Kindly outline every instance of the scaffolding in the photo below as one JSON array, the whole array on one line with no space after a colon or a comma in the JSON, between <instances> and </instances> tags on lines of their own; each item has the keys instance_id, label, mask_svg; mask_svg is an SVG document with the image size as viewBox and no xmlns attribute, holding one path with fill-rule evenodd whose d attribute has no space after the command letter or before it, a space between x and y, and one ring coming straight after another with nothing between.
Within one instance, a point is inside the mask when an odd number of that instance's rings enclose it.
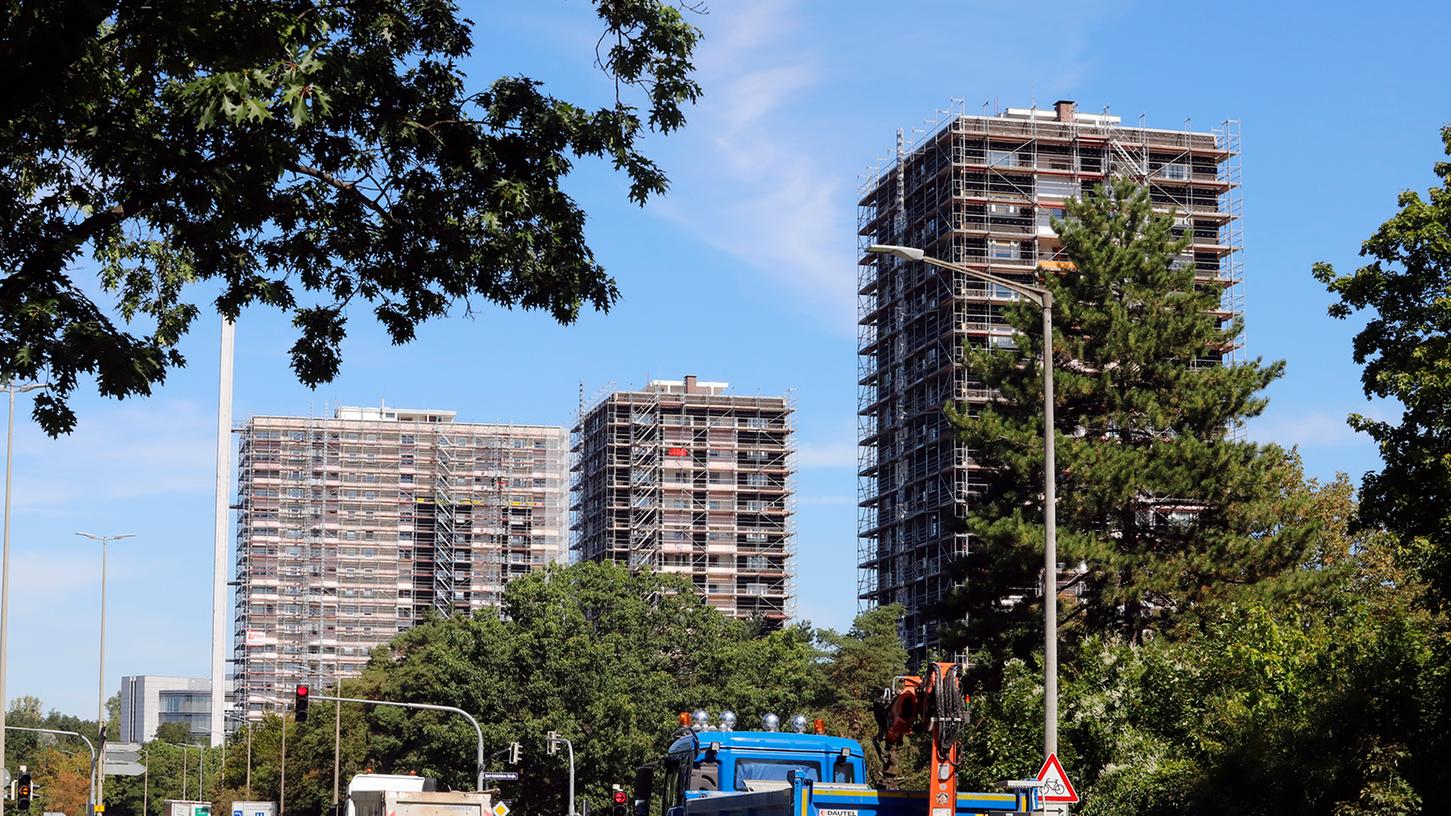
<instances>
[{"instance_id":1,"label":"scaffolding","mask_svg":"<svg viewBox=\"0 0 1451 816\"><path fill-rule=\"evenodd\" d=\"M450 441L447 434L440 432L435 434L434 449L434 475L432 505L434 527L432 537L434 563L432 591L432 607L441 617L451 615L455 607L456 519L457 505L453 493L453 467Z\"/></svg>"},{"instance_id":2,"label":"scaffolding","mask_svg":"<svg viewBox=\"0 0 1451 816\"><path fill-rule=\"evenodd\" d=\"M1194 268L1196 285L1222 293L1217 318L1227 327L1243 312L1239 124L1230 120L1211 132L1156 129L1124 125L1116 115L1080 113L1072 102L1060 102L1050 110L1007 108L969 116L960 99L953 106L916 131L910 145L899 130L896 155L878 163L864 180L858 207L858 519L859 601L865 606L899 602L908 609L901 634L918 658L937 644L935 615L928 611L956 588L948 568L971 546L962 523L983 475L948 425L941 407L950 401L970 412L996 397L964 367L964 346L1014 348L1017 340L1001 313L1018 296L960 273L866 252L869 244L919 246L926 254L1022 283L1069 266L1051 222L1064 214L1064 202L1113 176L1128 176L1147 186L1155 209L1176 218L1176 235L1190 235L1190 245L1175 262ZM1240 337L1223 350L1207 350L1200 364L1232 363L1243 343Z\"/></svg>"},{"instance_id":3,"label":"scaffolding","mask_svg":"<svg viewBox=\"0 0 1451 816\"><path fill-rule=\"evenodd\" d=\"M234 630L235 700L252 708L268 708L283 689L312 678L354 677L365 665L372 649L428 614L452 614L496 606L507 580L565 557L566 529L565 431L562 427L457 423L450 412L379 408L340 408L333 417L255 417L239 426L235 626Z\"/></svg>"},{"instance_id":4,"label":"scaffolding","mask_svg":"<svg viewBox=\"0 0 1451 816\"><path fill-rule=\"evenodd\" d=\"M707 601L731 616L760 619L776 627L793 615L794 504L791 499L793 404L789 397L755 397L724 394L724 383L705 383L689 377L679 381L653 381L643 390L610 392L582 411L572 433L572 481L575 555L581 560L609 560L631 568L686 576Z\"/></svg>"}]
</instances>

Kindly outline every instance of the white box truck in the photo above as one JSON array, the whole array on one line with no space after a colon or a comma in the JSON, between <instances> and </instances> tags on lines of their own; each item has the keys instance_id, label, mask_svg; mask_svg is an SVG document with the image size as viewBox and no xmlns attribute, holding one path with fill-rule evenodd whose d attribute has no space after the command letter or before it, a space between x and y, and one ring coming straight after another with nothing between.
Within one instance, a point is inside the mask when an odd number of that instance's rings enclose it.
<instances>
[{"instance_id":1,"label":"white box truck","mask_svg":"<svg viewBox=\"0 0 1451 816\"><path fill-rule=\"evenodd\" d=\"M348 787L347 816L494 816L492 810L493 802L490 794L481 792L452 792L438 791L435 780L411 775L373 774L360 774L351 780Z\"/></svg>"}]
</instances>

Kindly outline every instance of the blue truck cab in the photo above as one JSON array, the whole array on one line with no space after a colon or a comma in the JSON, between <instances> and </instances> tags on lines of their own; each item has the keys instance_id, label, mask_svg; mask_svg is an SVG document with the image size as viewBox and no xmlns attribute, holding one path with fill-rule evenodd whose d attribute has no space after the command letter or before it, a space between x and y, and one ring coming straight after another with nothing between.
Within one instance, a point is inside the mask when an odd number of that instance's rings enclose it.
<instances>
[{"instance_id":1,"label":"blue truck cab","mask_svg":"<svg viewBox=\"0 0 1451 816\"><path fill-rule=\"evenodd\" d=\"M926 792L876 790L867 784L865 756L861 744L855 740L821 734L760 731L687 730L672 741L663 759L638 769L635 782L635 816L648 816L652 812L666 816L930 816ZM1029 812L1028 796L1012 793L959 793L955 815Z\"/></svg>"}]
</instances>

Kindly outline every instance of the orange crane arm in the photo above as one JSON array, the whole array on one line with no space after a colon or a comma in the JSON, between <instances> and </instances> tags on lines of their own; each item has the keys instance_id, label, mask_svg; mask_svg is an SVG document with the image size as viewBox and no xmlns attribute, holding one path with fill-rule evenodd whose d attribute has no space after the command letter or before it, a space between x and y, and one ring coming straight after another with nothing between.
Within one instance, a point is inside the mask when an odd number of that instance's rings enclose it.
<instances>
[{"instance_id":1,"label":"orange crane arm","mask_svg":"<svg viewBox=\"0 0 1451 816\"><path fill-rule=\"evenodd\" d=\"M879 737L887 746L884 773L889 784L895 784L897 776L896 751L908 734L915 730L926 731L930 736L932 747L929 781L929 816L954 816L956 808L957 780L960 729L967 723L969 698L962 688L961 665L940 661L931 665L926 677L912 676L897 678L901 685L886 690L878 703L876 712L879 728Z\"/></svg>"}]
</instances>

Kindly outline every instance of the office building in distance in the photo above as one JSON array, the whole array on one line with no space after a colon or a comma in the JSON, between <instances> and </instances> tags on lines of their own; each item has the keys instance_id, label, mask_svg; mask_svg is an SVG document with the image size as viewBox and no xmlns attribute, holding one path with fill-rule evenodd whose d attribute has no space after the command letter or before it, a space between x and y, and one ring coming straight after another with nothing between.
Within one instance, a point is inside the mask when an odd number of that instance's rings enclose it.
<instances>
[{"instance_id":1,"label":"office building in distance","mask_svg":"<svg viewBox=\"0 0 1451 816\"><path fill-rule=\"evenodd\" d=\"M152 675L122 676L119 696L120 708L120 733L116 741L143 743L155 737L158 727L165 723L178 722L186 726L193 741L204 743L209 737L210 690L211 684L208 678L192 678Z\"/></svg>"}]
</instances>

